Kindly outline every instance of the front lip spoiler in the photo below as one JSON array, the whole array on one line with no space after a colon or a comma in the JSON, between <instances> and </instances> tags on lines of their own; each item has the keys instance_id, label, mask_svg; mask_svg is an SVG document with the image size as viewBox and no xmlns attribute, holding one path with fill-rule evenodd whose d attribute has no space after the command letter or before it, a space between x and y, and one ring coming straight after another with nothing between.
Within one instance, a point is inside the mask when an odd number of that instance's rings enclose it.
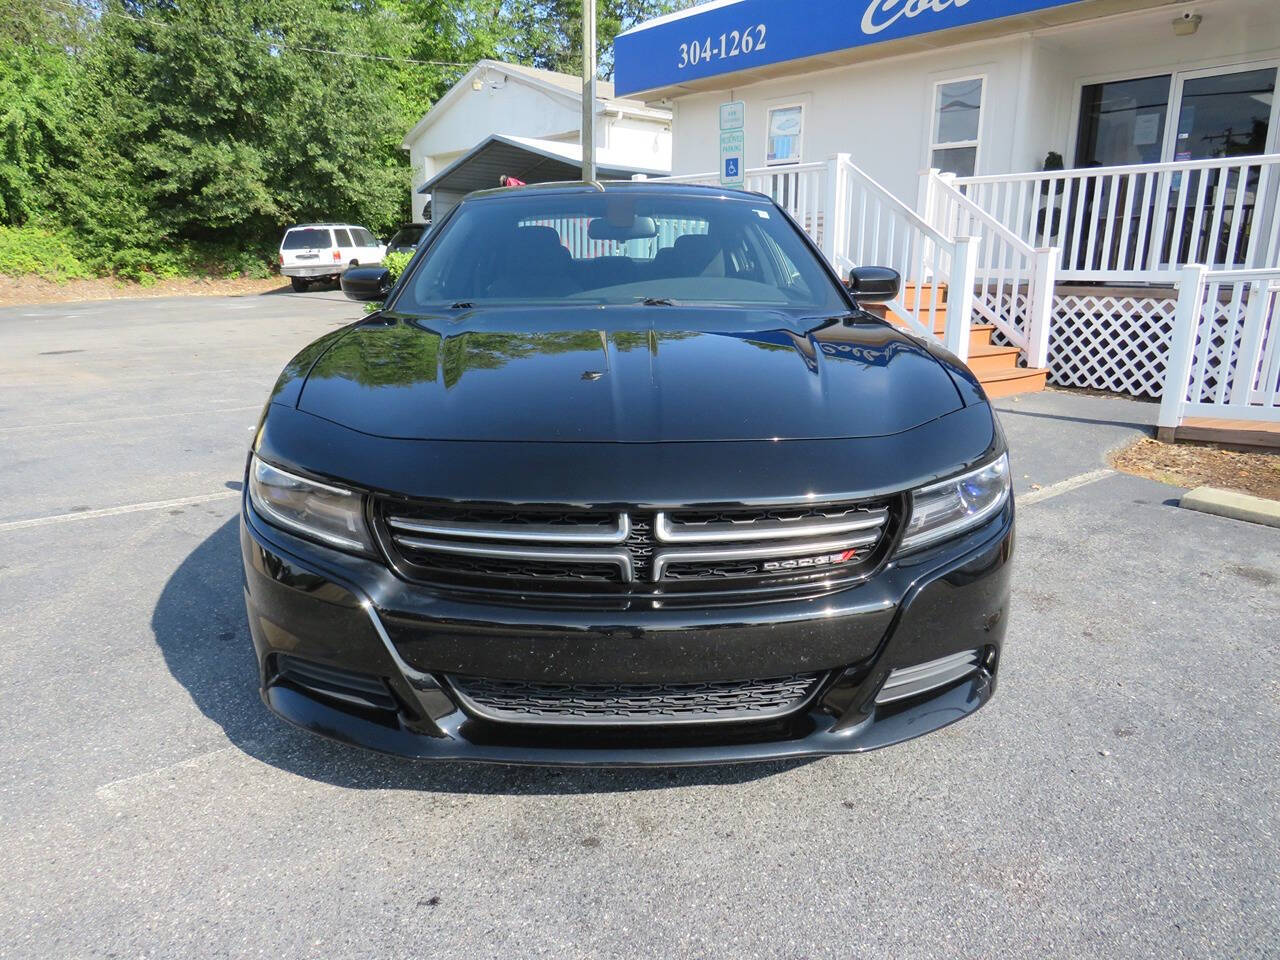
<instances>
[{"instance_id":1,"label":"front lip spoiler","mask_svg":"<svg viewBox=\"0 0 1280 960\"><path fill-rule=\"evenodd\" d=\"M264 703L279 717L301 728L342 743L413 759L481 762L513 765L607 767L687 766L813 758L837 754L863 752L911 739L959 721L984 705L995 692L995 675L985 667L927 699L884 717L871 713L854 726L841 726L838 718L814 708L807 715L813 731L800 738L738 743L606 748L541 746L479 742L461 736L459 728L471 719L459 709L435 720L444 735L437 737L379 723L336 708L286 685L271 685L261 692ZM454 699L432 675L415 669L401 658L369 599L360 593L363 608L393 663L416 694ZM807 702L812 707L819 687Z\"/></svg>"},{"instance_id":2,"label":"front lip spoiler","mask_svg":"<svg viewBox=\"0 0 1280 960\"><path fill-rule=\"evenodd\" d=\"M809 759L832 755L864 752L910 739L955 723L982 707L995 692L995 676L983 668L961 683L889 717L869 718L853 728L835 730L836 719L815 711L809 715L819 727L806 737L790 740L735 744L594 749L476 743L453 736L434 737L388 726L333 708L288 686L272 685L261 693L265 704L278 716L296 726L335 741L409 759L489 763L532 766L597 767L701 766L733 763Z\"/></svg>"}]
</instances>

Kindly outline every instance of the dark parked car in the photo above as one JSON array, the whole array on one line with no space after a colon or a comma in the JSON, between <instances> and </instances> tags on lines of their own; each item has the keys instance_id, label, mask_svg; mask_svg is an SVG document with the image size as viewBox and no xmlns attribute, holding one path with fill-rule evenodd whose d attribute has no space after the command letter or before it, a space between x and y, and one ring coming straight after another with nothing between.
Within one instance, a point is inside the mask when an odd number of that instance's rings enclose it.
<instances>
[{"instance_id":1,"label":"dark parked car","mask_svg":"<svg viewBox=\"0 0 1280 960\"><path fill-rule=\"evenodd\" d=\"M399 227L388 243L386 253L411 253L415 251L423 236L430 231L431 223L407 223Z\"/></svg>"},{"instance_id":2,"label":"dark parked car","mask_svg":"<svg viewBox=\"0 0 1280 960\"><path fill-rule=\"evenodd\" d=\"M955 358L858 309L857 302L892 299L899 285L895 272L864 267L844 286L801 230L766 196L717 189L632 183L551 185L471 195L440 223L388 294L385 270L352 268L343 285L356 298L386 298L385 309L310 344L288 365L272 392L249 456L241 533L248 612L266 704L289 721L335 739L413 757L566 764L687 764L853 752L913 737L967 716L992 696L1008 614L1014 511L1005 441L978 382Z\"/></svg>"}]
</instances>

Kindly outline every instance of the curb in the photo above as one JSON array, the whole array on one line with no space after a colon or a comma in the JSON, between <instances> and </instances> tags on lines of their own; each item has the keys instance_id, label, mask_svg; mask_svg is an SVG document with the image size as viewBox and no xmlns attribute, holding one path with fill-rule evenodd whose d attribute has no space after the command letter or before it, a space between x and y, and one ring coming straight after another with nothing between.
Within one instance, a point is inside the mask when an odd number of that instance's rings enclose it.
<instances>
[{"instance_id":1,"label":"curb","mask_svg":"<svg viewBox=\"0 0 1280 960\"><path fill-rule=\"evenodd\" d=\"M1191 490L1181 498L1179 505L1184 508L1215 515L1280 528L1280 501L1266 499L1232 491L1203 486Z\"/></svg>"}]
</instances>

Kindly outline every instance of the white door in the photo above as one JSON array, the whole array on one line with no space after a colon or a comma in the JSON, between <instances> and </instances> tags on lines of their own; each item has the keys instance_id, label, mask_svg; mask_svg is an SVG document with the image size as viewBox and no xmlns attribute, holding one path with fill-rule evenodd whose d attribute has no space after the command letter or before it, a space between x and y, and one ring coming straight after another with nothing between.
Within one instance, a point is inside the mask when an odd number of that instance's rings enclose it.
<instances>
[{"instance_id":1,"label":"white door","mask_svg":"<svg viewBox=\"0 0 1280 960\"><path fill-rule=\"evenodd\" d=\"M360 263L365 264L377 264L382 261L384 249L378 242L376 237L363 227L352 227L353 238L357 241L360 252Z\"/></svg>"}]
</instances>

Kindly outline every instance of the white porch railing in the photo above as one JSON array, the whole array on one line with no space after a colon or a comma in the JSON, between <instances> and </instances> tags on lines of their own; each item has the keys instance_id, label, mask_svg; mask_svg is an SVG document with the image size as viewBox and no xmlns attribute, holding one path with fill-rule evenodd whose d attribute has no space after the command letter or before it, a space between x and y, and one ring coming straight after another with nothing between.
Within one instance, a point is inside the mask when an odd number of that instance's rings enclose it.
<instances>
[{"instance_id":1,"label":"white porch railing","mask_svg":"<svg viewBox=\"0 0 1280 960\"><path fill-rule=\"evenodd\" d=\"M954 176L931 169L921 174L920 211L925 220L948 236L968 236L976 240L975 285L975 313L995 327L1007 341L1021 349L1030 367L1042 368L1046 366L1058 253L1054 248L1033 248L999 220L956 188Z\"/></svg>"},{"instance_id":2,"label":"white porch railing","mask_svg":"<svg viewBox=\"0 0 1280 960\"><path fill-rule=\"evenodd\" d=\"M771 197L790 214L813 239L825 250L823 244L825 200L829 195L828 162L818 161L781 167L754 168L745 171L743 189L762 193ZM706 173L655 178L667 182L719 185L718 173Z\"/></svg>"},{"instance_id":3,"label":"white porch railing","mask_svg":"<svg viewBox=\"0 0 1280 960\"><path fill-rule=\"evenodd\" d=\"M1175 428L1187 418L1194 417L1280 423L1280 269L1245 271L1211 271L1197 264L1182 270L1177 311L1158 422L1161 428Z\"/></svg>"},{"instance_id":4,"label":"white porch railing","mask_svg":"<svg viewBox=\"0 0 1280 960\"><path fill-rule=\"evenodd\" d=\"M956 178L955 187L1031 247L1060 247L1058 280L1126 282L1172 281L1185 263L1204 263L1215 269L1265 269L1280 265L1280 154L1219 159Z\"/></svg>"},{"instance_id":5,"label":"white porch railing","mask_svg":"<svg viewBox=\"0 0 1280 960\"><path fill-rule=\"evenodd\" d=\"M953 236L937 229L854 164L848 154L839 154L825 161L779 167L748 169L744 175L744 187L771 196L811 236L843 278L854 266L875 265L895 268L910 286L886 306L917 334L942 343L962 360L967 359L973 311L974 271L977 249L967 236ZM666 181L718 185L718 174L710 173L659 178Z\"/></svg>"}]
</instances>

